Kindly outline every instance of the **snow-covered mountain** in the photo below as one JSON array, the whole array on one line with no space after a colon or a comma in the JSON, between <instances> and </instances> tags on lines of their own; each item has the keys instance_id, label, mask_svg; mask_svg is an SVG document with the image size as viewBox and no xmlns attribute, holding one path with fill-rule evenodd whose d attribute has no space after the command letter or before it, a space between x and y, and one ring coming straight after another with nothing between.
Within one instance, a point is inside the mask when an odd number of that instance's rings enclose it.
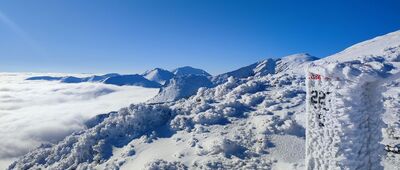
<instances>
[{"instance_id":1,"label":"snow-covered mountain","mask_svg":"<svg viewBox=\"0 0 400 170\"><path fill-rule=\"evenodd\" d=\"M127 85L131 85L144 87L155 88L159 88L161 85L159 83L152 81L149 80L140 75L136 74L132 74L134 75L122 75L110 77L107 78L102 82L106 84L120 85L118 86Z\"/></svg>"},{"instance_id":2,"label":"snow-covered mountain","mask_svg":"<svg viewBox=\"0 0 400 170\"><path fill-rule=\"evenodd\" d=\"M173 70L172 69L172 73L178 76L193 75L212 76L210 74L205 71L201 69L195 68L188 66L184 66L186 67L180 67Z\"/></svg>"},{"instance_id":3,"label":"snow-covered mountain","mask_svg":"<svg viewBox=\"0 0 400 170\"><path fill-rule=\"evenodd\" d=\"M25 80L43 80L50 81L61 80L63 77L46 76L33 76L35 77L30 77Z\"/></svg>"},{"instance_id":4,"label":"snow-covered mountain","mask_svg":"<svg viewBox=\"0 0 400 170\"><path fill-rule=\"evenodd\" d=\"M141 75L136 74L130 75L122 75L115 73L108 73L110 74L101 75L99 76L95 75L88 77L81 77L69 76L63 77L41 76L36 76L27 78L26 80L42 80L51 81L58 80L63 83L73 83L92 82L96 82L115 85L121 86L125 85L140 86L142 87L157 88L161 87L161 84L155 81L149 80L144 77Z\"/></svg>"},{"instance_id":5,"label":"snow-covered mountain","mask_svg":"<svg viewBox=\"0 0 400 170\"><path fill-rule=\"evenodd\" d=\"M169 102L176 101L176 100L189 97L193 95L197 92L199 88L204 87L205 87L209 88L213 86L212 82L206 77L201 75L189 75L185 76L179 76L175 77L170 80L161 88L159 93L153 98L148 102L154 103L167 102Z\"/></svg>"},{"instance_id":6,"label":"snow-covered mountain","mask_svg":"<svg viewBox=\"0 0 400 170\"><path fill-rule=\"evenodd\" d=\"M95 75L88 77L82 77L68 76L62 77L44 76L35 76L27 78L26 80L40 80L53 81L58 80L63 83L72 83L91 82L102 82L109 77L120 76L119 74L113 73L108 73L110 74L101 75L99 76Z\"/></svg>"},{"instance_id":7,"label":"snow-covered mountain","mask_svg":"<svg viewBox=\"0 0 400 170\"><path fill-rule=\"evenodd\" d=\"M277 59L270 59L256 63L238 70L211 78L215 84L212 88L200 88L195 95L174 102L133 104L116 112L111 113L91 123L87 129L74 133L56 144L47 144L27 154L11 165L9 169L36 169L40 168L57 169L198 169L304 169L305 163L305 129L306 125L305 106L306 102L305 85L305 69L310 65L326 65L334 63L332 67L327 67L328 71L338 69L338 74L344 77L352 78L359 73L357 64L362 63L378 76L385 76L399 72L400 44L400 30L353 46L339 53L320 60L307 54L298 54ZM398 109L400 92L400 80L394 80L385 85L387 89L383 94L385 109L383 120L388 126L383 130L387 132L383 142L397 142L392 136L400 129ZM188 79L177 80L171 79L160 93L166 92L169 86L173 90L163 96L175 95L182 88L186 87L185 83ZM400 167L400 155L388 152L384 157L383 166L388 169L395 169Z\"/></svg>"},{"instance_id":8,"label":"snow-covered mountain","mask_svg":"<svg viewBox=\"0 0 400 170\"><path fill-rule=\"evenodd\" d=\"M142 74L146 79L157 82L162 85L166 83L165 82L169 80L175 76L174 73L170 72L170 71L159 68L154 68L156 69L149 70Z\"/></svg>"},{"instance_id":9,"label":"snow-covered mountain","mask_svg":"<svg viewBox=\"0 0 400 170\"><path fill-rule=\"evenodd\" d=\"M220 84L226 82L229 77L240 78L246 78L252 76L264 76L270 74L276 74L287 71L289 73L293 73L297 72L304 73L304 69L306 65L310 62L319 59L315 57L304 53L299 53L301 54L296 54L281 58L275 59L269 59L257 62L248 66L243 67L239 69L213 77L212 80L215 84Z\"/></svg>"}]
</instances>

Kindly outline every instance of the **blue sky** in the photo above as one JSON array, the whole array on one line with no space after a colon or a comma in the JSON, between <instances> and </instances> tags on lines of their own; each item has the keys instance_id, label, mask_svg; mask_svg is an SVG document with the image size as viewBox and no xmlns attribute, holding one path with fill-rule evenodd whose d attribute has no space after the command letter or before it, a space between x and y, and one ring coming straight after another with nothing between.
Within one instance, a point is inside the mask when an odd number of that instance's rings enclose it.
<instances>
[{"instance_id":1,"label":"blue sky","mask_svg":"<svg viewBox=\"0 0 400 170\"><path fill-rule=\"evenodd\" d=\"M323 1L304 1L214 0L181 0L177 1L159 0L138 1L118 0L87 0L83 1L73 0L18 0L6 1L0 0L0 71L15 72L46 72L99 73L113 72L128 73L139 73L155 67L170 69L186 65L202 68L213 74L229 71L262 59L306 52L319 57L323 57L338 52L355 43L400 29L400 0L352 1L339 0Z\"/></svg>"}]
</instances>

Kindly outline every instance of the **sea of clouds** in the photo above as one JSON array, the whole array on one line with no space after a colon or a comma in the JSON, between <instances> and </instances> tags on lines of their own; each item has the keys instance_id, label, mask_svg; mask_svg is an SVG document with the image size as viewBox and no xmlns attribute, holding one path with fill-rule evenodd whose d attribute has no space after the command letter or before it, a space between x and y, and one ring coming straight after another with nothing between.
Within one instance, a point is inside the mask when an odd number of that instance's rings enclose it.
<instances>
[{"instance_id":1,"label":"sea of clouds","mask_svg":"<svg viewBox=\"0 0 400 170\"><path fill-rule=\"evenodd\" d=\"M73 132L84 128L84 122L88 119L98 114L115 111L132 103L144 102L157 94L158 89L129 86L120 86L108 85L100 83L78 83L74 84L60 83L57 81L30 81L24 80L28 77L41 75L64 76L61 74L45 74L23 73L0 73L0 168L7 167L6 164L33 149L43 143L53 143L62 139ZM75 76L89 76L87 75L72 75Z\"/></svg>"}]
</instances>

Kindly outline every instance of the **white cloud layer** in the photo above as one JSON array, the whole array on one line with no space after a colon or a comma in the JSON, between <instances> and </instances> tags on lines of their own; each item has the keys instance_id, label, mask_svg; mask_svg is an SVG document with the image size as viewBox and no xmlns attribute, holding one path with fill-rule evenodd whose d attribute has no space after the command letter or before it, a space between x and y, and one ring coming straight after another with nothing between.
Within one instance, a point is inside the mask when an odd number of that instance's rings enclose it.
<instances>
[{"instance_id":1,"label":"white cloud layer","mask_svg":"<svg viewBox=\"0 0 400 170\"><path fill-rule=\"evenodd\" d=\"M73 84L59 83L55 81L24 81L25 78L36 75L29 73L0 73L0 164L4 164L5 160L9 160L21 155L38 146L42 143L59 141L67 135L74 131L82 129L84 121L98 114L114 111L133 103L143 102L156 95L159 89L153 89L129 86L117 86L98 83L81 83ZM0 165L1 168L6 166ZM50 74L54 76L58 74Z\"/></svg>"}]
</instances>

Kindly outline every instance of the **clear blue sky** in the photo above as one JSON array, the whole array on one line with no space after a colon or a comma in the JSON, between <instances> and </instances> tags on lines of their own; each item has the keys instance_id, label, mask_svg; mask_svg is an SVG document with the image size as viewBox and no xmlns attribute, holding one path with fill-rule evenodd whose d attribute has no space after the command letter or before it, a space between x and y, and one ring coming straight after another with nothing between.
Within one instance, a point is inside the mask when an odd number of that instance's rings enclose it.
<instances>
[{"instance_id":1,"label":"clear blue sky","mask_svg":"<svg viewBox=\"0 0 400 170\"><path fill-rule=\"evenodd\" d=\"M216 0L183 0L179 1L157 0L130 1L126 0L13 0L0 0L0 71L99 73L113 72L128 73L138 73L154 67L160 67L168 69L186 65L202 68L213 74L225 72L267 58L284 56L289 54L307 52L320 58L337 52L355 43L400 29L400 0L353 1L347 0L315 1L300 1Z\"/></svg>"}]
</instances>

